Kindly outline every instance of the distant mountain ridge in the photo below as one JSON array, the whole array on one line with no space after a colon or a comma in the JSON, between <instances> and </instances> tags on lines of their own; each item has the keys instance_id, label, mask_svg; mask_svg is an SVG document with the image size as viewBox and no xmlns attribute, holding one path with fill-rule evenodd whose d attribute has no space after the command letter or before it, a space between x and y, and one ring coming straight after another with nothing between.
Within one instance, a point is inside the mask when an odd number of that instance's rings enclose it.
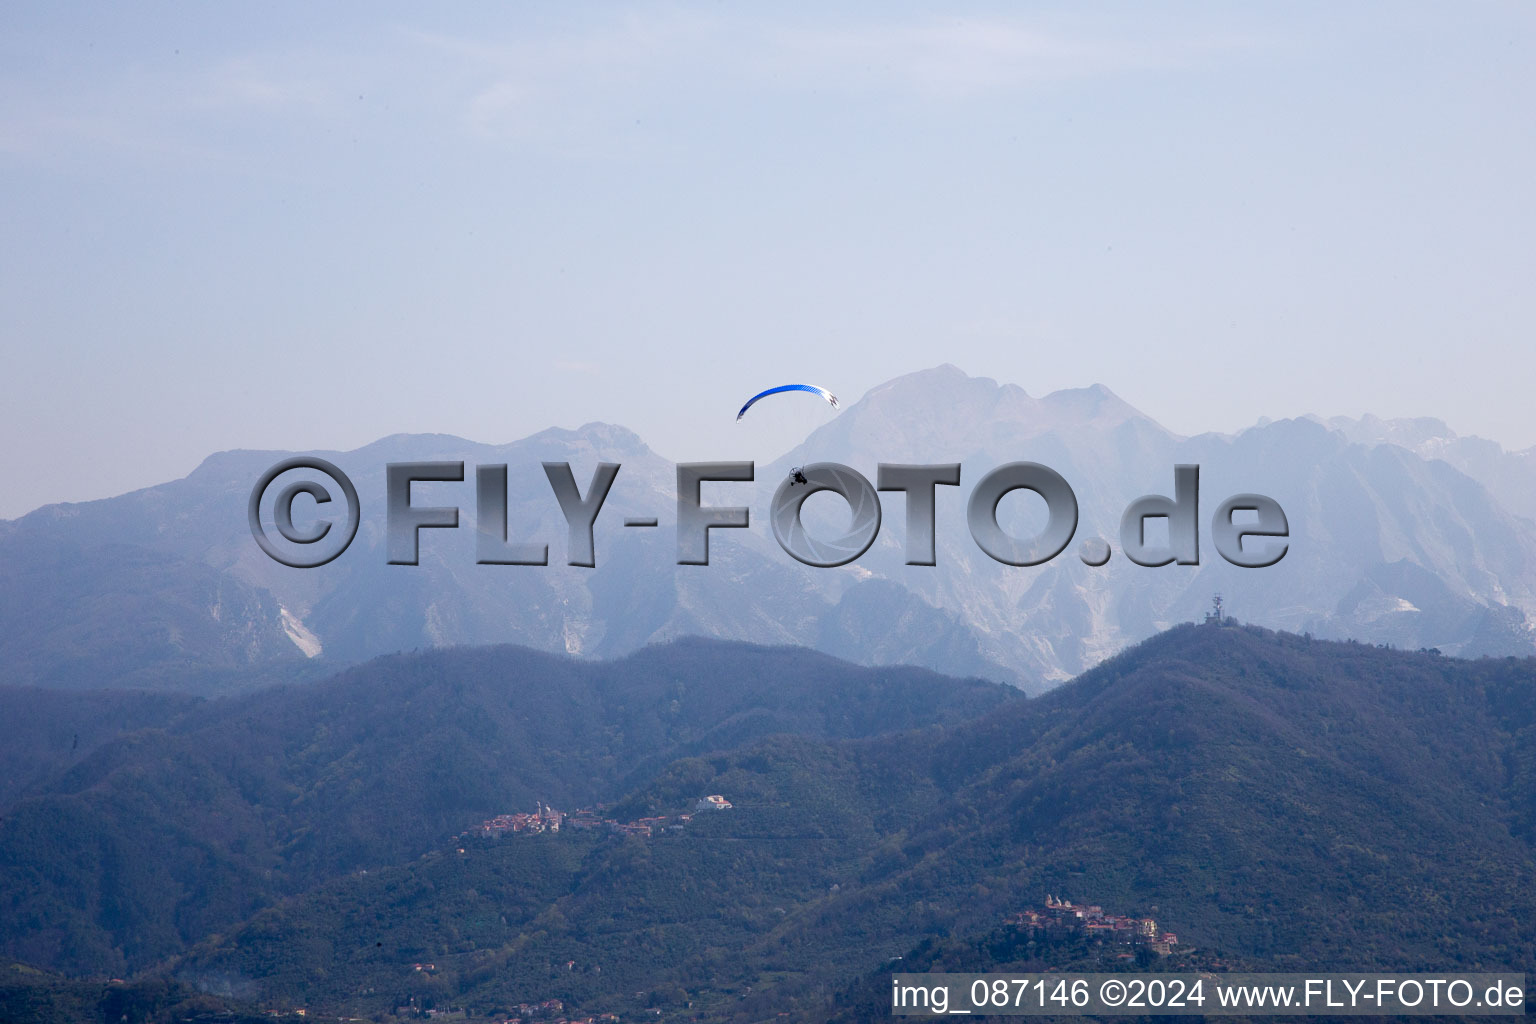
<instances>
[{"instance_id":1,"label":"distant mountain ridge","mask_svg":"<svg viewBox=\"0 0 1536 1024\"><path fill-rule=\"evenodd\" d=\"M290 453L241 451L213 454L187 478L102 501L45 507L0 527L0 655L5 681L61 688L140 686L218 692L302 677L392 651L461 644L518 643L548 651L610 657L686 634L811 647L865 664L908 663L1042 690L1161 628L1201 617L1217 591L1245 618L1274 627L1464 655L1536 652L1536 458L1452 435L1436 422L1281 420L1233 435L1175 436L1100 385L1042 396L945 366L891 380L849 406L778 463L758 465L756 485L720 485L707 501L751 504L753 529L714 532L710 567L675 565L675 470L628 429L602 424L543 432L507 445L484 445L445 435L394 435L352 452L321 452L355 479L365 512L358 538L345 555L321 569L295 571L265 558L245 528L245 502L260 472ZM961 462L962 486L938 488L938 566L905 566L901 495L887 494L881 538L866 556L838 570L807 570L780 550L767 529L767 500L791 467L811 461L844 462L873 479L878 462ZM1171 493L1173 465L1200 464L1202 535L1218 500L1254 490L1280 500L1292 523L1291 550L1278 566L1257 571L1230 567L1204 542L1200 567L1140 568L1118 552L1099 570L1078 561L1077 543L1098 536L1117 548L1119 512L1140 494ZM1060 471L1076 492L1083 515L1073 545L1049 564L1029 570L1002 566L981 553L964 527L964 498L984 472L1023 458ZM467 482L417 487L461 507L461 529L425 531L418 567L388 566L383 549L383 471L389 461L463 460ZM538 463L569 462L583 487L598 460L623 465L597 525L597 569L564 566L565 525ZM544 568L475 565L473 465L508 464L512 539L547 542L551 564ZM1038 529L1038 517L1021 496L1004 500L1004 524L1022 534ZM625 531L625 516L656 516L660 530Z\"/></svg>"},{"instance_id":2,"label":"distant mountain ridge","mask_svg":"<svg viewBox=\"0 0 1536 1024\"><path fill-rule=\"evenodd\" d=\"M1443 460L1486 487L1506 509L1523 518L1536 520L1536 447L1509 452L1493 441L1479 437L1458 435L1441 420L1428 417L1386 420L1367 414L1359 419L1307 417L1342 434L1353 443L1368 445L1393 444L1411 451L1423 458Z\"/></svg>"}]
</instances>

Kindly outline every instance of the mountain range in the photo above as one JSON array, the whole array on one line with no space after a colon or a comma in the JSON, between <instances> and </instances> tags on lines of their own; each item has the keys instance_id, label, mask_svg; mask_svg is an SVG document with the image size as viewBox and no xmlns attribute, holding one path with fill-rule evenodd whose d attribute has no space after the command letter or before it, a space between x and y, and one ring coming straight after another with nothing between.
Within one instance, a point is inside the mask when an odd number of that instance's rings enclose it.
<instances>
[{"instance_id":1,"label":"mountain range","mask_svg":"<svg viewBox=\"0 0 1536 1024\"><path fill-rule=\"evenodd\" d=\"M1505 452L1490 441L1457 437L1436 420L1267 420L1236 435L1176 436L1099 386L1035 396L945 366L895 379L869 392L776 463L757 465L756 484L713 484L705 502L751 505L752 529L713 532L709 567L675 565L675 467L622 427L595 423L492 446L443 435L396 435L350 452L320 452L355 480L363 512L358 538L344 555L320 569L291 569L266 558L249 535L244 507L261 472L292 452L235 451L212 455L187 478L101 501L47 506L0 526L0 652L8 682L64 689L141 686L213 693L320 675L379 654L422 647L506 643L592 657L615 657L655 642L688 635L810 647L864 664L911 664L998 680L1038 693L1160 629L1201 616L1218 592L1242 618L1275 628L1469 656L1536 651L1536 454ZM873 480L879 463L961 463L961 486L937 488L937 566L904 565L905 521L900 494L887 494L881 536L863 557L838 569L807 569L780 550L767 526L768 499L792 467L819 461L846 463ZM1061 472L1076 493L1082 516L1074 544L1047 565L1023 569L994 562L979 549L965 527L964 500L977 479L999 465L1025 459ZM1118 551L1099 569L1077 559L1077 541L1098 537L1118 548L1119 513L1140 494L1172 494L1175 464L1201 466L1201 565L1134 566ZM417 484L418 500L460 505L462 529L423 531L420 566L386 563L383 467L392 462L460 460L470 467L465 484ZM1241 491L1267 494L1287 510L1290 550L1279 564L1259 571L1228 566L1209 545L1207 519L1221 499ZM565 566L565 523L539 463L568 461L582 487L600 460L623 466L596 524L596 568ZM510 538L550 544L549 567L475 564L473 465L508 465ZM1043 518L1022 494L1003 499L999 519L1022 536L1037 530ZM628 516L654 516L661 529L635 532L618 525Z\"/></svg>"},{"instance_id":2,"label":"mountain range","mask_svg":"<svg viewBox=\"0 0 1536 1024\"><path fill-rule=\"evenodd\" d=\"M1536 658L1462 659L1310 638L1217 620L1167 630L1038 699L997 684L906 669L862 668L800 650L689 640L598 663L511 647L386 656L319 682L214 699L141 695L117 732L85 729L131 698L105 691L75 695L58 720L81 725L81 743L35 744L53 763L0 807L0 954L81 979L129 978L117 999L205 999L207 1012L286 1010L350 1017L456 1009L496 1021L555 999L573 1013L710 1021L877 1020L892 964L958 970L1126 969L1122 945L1025 931L1010 922L1051 893L1156 921L1179 940L1159 969L1531 971L1536 947ZM627 822L682 813L713 792L734 806L646 836L593 830L483 837L482 819L547 804ZM31 1019L91 1020L63 1007L105 999L93 982L42 974L0 978L0 1003L61 1006Z\"/></svg>"},{"instance_id":3,"label":"mountain range","mask_svg":"<svg viewBox=\"0 0 1536 1024\"><path fill-rule=\"evenodd\" d=\"M60 697L38 689L0 689L0 706L22 710L14 725L41 724L29 741L0 757L9 799L0 804L0 955L83 974L139 970L273 901L346 873L411 860L475 821L542 801L568 807L615 800L680 757L738 746L774 733L843 739L971 718L1020 694L1000 684L946 677L913 668L860 669L809 651L687 640L646 649L616 662L585 662L509 646L387 656L320 682L273 687L220 700L108 690Z\"/></svg>"}]
</instances>

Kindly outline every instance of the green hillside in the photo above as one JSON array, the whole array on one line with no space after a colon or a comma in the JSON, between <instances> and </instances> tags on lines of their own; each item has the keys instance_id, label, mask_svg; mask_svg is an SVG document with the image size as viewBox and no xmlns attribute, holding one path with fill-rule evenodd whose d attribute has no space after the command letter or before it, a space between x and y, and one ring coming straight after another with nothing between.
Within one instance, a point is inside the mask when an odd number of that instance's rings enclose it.
<instances>
[{"instance_id":1,"label":"green hillside","mask_svg":"<svg viewBox=\"0 0 1536 1024\"><path fill-rule=\"evenodd\" d=\"M1114 965L1120 951L1094 947L1030 948L1005 919L1055 893L1157 920L1200 956L1257 969L1536 969L1536 853L1532 844L1531 730L1536 726L1536 664L1512 659L1470 662L1225 626L1175 628L1041 700L1000 703L972 721L865 739L771 738L676 761L608 812L618 818L675 812L706 791L727 794L735 810L698 816L687 828L646 839L564 834L450 843L409 865L336 881L201 945L174 968L184 984L228 983L254 998L367 1015L402 1005L463 1007L488 1015L551 997L590 1013L656 1009L706 1020L824 1019L835 1010L856 1019L862 983L898 957L960 969L1063 963Z\"/></svg>"},{"instance_id":2,"label":"green hillside","mask_svg":"<svg viewBox=\"0 0 1536 1024\"><path fill-rule=\"evenodd\" d=\"M144 970L213 933L232 927L276 900L352 872L411 861L482 818L546 801L565 807L616 799L682 756L740 745L770 734L795 733L829 738L873 735L933 721L960 720L1022 698L1007 687L908 669L862 669L806 651L693 641L652 648L616 662L580 662L515 648L462 649L384 658L323 682L174 708L148 728L110 739L9 807L0 821L0 954L52 969L100 977Z\"/></svg>"}]
</instances>

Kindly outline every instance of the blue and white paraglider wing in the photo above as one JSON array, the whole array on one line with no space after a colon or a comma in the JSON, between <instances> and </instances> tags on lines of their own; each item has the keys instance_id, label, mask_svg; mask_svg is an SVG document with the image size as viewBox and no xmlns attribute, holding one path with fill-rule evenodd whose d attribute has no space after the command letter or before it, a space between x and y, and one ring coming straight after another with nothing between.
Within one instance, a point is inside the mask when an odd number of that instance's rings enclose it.
<instances>
[{"instance_id":1,"label":"blue and white paraglider wing","mask_svg":"<svg viewBox=\"0 0 1536 1024\"><path fill-rule=\"evenodd\" d=\"M835 395L826 389L815 385L803 384L789 384L767 389L749 399L743 406L736 417L738 422L753 405L763 398L776 394L795 391L807 392L819 396L825 400L834 408L839 408L839 402Z\"/></svg>"}]
</instances>

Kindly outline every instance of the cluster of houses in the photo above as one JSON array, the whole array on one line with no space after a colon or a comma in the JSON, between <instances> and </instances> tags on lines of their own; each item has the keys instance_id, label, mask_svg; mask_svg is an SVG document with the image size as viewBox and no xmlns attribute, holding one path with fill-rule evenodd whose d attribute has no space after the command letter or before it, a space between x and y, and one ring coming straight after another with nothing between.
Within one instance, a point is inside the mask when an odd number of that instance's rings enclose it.
<instances>
[{"instance_id":1,"label":"cluster of houses","mask_svg":"<svg viewBox=\"0 0 1536 1024\"><path fill-rule=\"evenodd\" d=\"M487 837L519 833L534 834L548 832L559 832L562 824L568 815L540 802L535 812L504 814L485 820L478 826L462 834L460 838L476 835Z\"/></svg>"},{"instance_id":2,"label":"cluster of houses","mask_svg":"<svg viewBox=\"0 0 1536 1024\"><path fill-rule=\"evenodd\" d=\"M513 1016L497 1017L501 1024L619 1024L620 1016L611 1013L571 1016L566 1015L563 1000L553 998L535 1002L518 1004L512 1008ZM419 1013L413 1005L398 1007L395 1012L398 1017L425 1017L429 1019L469 1019L462 1009L428 1009Z\"/></svg>"},{"instance_id":3,"label":"cluster of houses","mask_svg":"<svg viewBox=\"0 0 1536 1024\"><path fill-rule=\"evenodd\" d=\"M515 1016L507 1018L503 1024L523 1024L536 1021L551 1024L618 1024L620 1018L611 1012L588 1016L570 1017L565 1016L563 1002L558 999L549 999L540 1002L517 1004Z\"/></svg>"},{"instance_id":4,"label":"cluster of houses","mask_svg":"<svg viewBox=\"0 0 1536 1024\"><path fill-rule=\"evenodd\" d=\"M1106 914L1101 906L1089 904L1075 905L1071 902L1048 894L1044 906L1024 910L1011 918L1013 923L1031 930L1076 932L1106 941L1147 946L1161 955L1169 955L1178 942L1176 934L1159 930L1156 919Z\"/></svg>"},{"instance_id":5,"label":"cluster of houses","mask_svg":"<svg viewBox=\"0 0 1536 1024\"><path fill-rule=\"evenodd\" d=\"M699 798L692 812L668 816L653 816L625 822L603 817L601 809L581 809L567 813L539 803L535 812L498 815L461 834L459 838L477 837L492 838L516 834L558 833L563 828L576 831L601 830L614 834L649 837L666 830L680 830L686 827L696 812L731 810L733 805L722 795L714 794Z\"/></svg>"}]
</instances>

